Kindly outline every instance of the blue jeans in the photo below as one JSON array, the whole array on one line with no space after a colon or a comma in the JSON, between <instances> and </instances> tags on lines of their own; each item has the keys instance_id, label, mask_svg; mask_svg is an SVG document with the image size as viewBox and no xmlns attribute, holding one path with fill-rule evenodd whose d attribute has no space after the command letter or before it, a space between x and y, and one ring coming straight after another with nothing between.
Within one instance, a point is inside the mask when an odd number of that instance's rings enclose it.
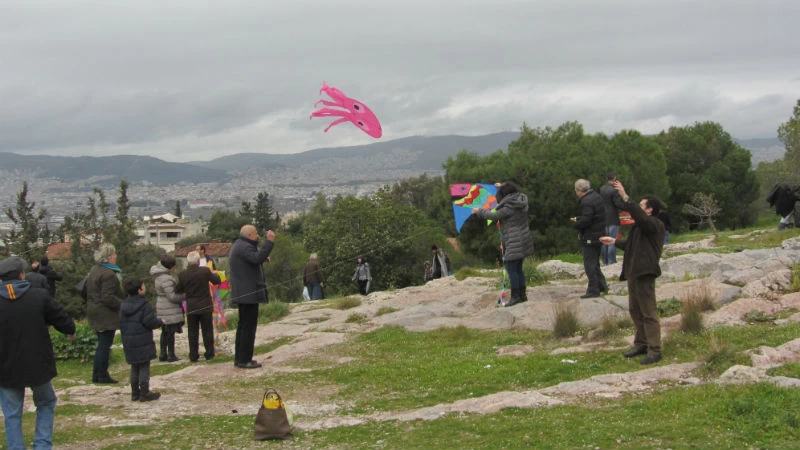
<instances>
[{"instance_id":1,"label":"blue jeans","mask_svg":"<svg viewBox=\"0 0 800 450\"><path fill-rule=\"evenodd\" d=\"M617 263L616 256L616 245L603 245L602 250L602 257L603 265L608 265ZM606 235L616 239L618 234L619 229L619 225L610 225L605 227Z\"/></svg>"},{"instance_id":2,"label":"blue jeans","mask_svg":"<svg viewBox=\"0 0 800 450\"><path fill-rule=\"evenodd\" d=\"M318 300L322 298L321 284L315 283L311 282L313 283L308 283L306 287L307 287L310 299L311 300Z\"/></svg>"},{"instance_id":3,"label":"blue jeans","mask_svg":"<svg viewBox=\"0 0 800 450\"><path fill-rule=\"evenodd\" d=\"M505 266L509 277L510 289L525 289L526 283L525 276L523 270L523 259L518 259L520 260L505 261Z\"/></svg>"},{"instance_id":4,"label":"blue jeans","mask_svg":"<svg viewBox=\"0 0 800 450\"><path fill-rule=\"evenodd\" d=\"M93 382L109 376L108 370L110 355L110 349L113 342L116 330L109 330L105 331L97 331L97 345L94 357L93 374Z\"/></svg>"},{"instance_id":5,"label":"blue jeans","mask_svg":"<svg viewBox=\"0 0 800 450\"><path fill-rule=\"evenodd\" d=\"M56 395L51 382L49 381L44 384L32 387L34 403L36 407L36 418L33 450L52 449L52 440L56 400ZM0 402L4 416L6 440L8 450L22 450L26 448L22 430L23 405L25 390L21 389L0 387Z\"/></svg>"}]
</instances>

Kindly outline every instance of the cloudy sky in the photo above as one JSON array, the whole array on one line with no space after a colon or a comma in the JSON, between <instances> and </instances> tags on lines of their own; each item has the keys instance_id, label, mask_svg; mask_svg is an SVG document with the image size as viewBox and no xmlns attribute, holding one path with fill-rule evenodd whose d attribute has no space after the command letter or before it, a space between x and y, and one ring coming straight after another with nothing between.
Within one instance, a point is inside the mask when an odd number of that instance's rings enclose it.
<instances>
[{"instance_id":1,"label":"cloudy sky","mask_svg":"<svg viewBox=\"0 0 800 450\"><path fill-rule=\"evenodd\" d=\"M237 152L292 153L323 147L372 143L374 139L347 123L322 132L332 118L309 119L323 80L370 106L382 122L385 140L415 135L478 134L516 130L525 122L531 126L556 126L570 119L582 123L587 131L612 133L632 128L648 133L705 120L720 122L735 138L774 137L777 126L788 119L800 95L800 2L794 0L655 0L472 0L285 0L215 1L193 0L64 1L3 0L0 6L0 151L34 154L91 155L142 154L173 161L205 160Z\"/></svg>"}]
</instances>

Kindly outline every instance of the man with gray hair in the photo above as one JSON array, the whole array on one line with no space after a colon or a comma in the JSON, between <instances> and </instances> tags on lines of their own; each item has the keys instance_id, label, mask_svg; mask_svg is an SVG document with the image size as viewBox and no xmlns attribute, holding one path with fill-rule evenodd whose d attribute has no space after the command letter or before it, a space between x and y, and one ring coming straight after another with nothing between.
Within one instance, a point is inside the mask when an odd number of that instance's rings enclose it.
<instances>
[{"instance_id":1,"label":"man with gray hair","mask_svg":"<svg viewBox=\"0 0 800 450\"><path fill-rule=\"evenodd\" d=\"M237 304L239 312L239 321L237 327L235 346L235 359L234 363L237 368L254 369L261 367L261 364L253 360L254 346L258 321L259 304L268 302L268 297L262 264L267 261L274 245L275 233L271 230L266 232L265 240L260 249L257 247L259 236L256 228L252 225L244 225L240 231L240 236L233 245L229 253L231 294L232 302Z\"/></svg>"},{"instance_id":2,"label":"man with gray hair","mask_svg":"<svg viewBox=\"0 0 800 450\"><path fill-rule=\"evenodd\" d=\"M579 199L580 215L572 219L574 228L578 230L580 243L583 249L583 257L584 267L588 280L587 292L580 298L591 298L600 297L601 293L608 290L605 278L600 268L600 258L602 245L599 238L605 234L605 207L602 197L592 189L588 180L580 179L575 182L575 192Z\"/></svg>"},{"instance_id":3,"label":"man with gray hair","mask_svg":"<svg viewBox=\"0 0 800 450\"><path fill-rule=\"evenodd\" d=\"M212 360L215 355L212 312L213 306L209 284L218 285L222 282L220 277L208 268L199 266L201 256L196 250L188 253L187 258L188 268L178 275L178 282L175 289L175 293L185 293L187 306L187 322L189 350L189 360L196 363L199 358L199 328L202 328L203 343L205 351L204 356L206 360Z\"/></svg>"}]
</instances>

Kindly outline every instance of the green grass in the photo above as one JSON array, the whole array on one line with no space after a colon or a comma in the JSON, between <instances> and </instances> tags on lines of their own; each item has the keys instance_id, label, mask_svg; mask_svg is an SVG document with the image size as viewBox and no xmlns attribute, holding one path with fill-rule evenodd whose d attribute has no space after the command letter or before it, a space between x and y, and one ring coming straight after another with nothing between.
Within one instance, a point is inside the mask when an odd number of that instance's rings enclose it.
<instances>
[{"instance_id":1,"label":"green grass","mask_svg":"<svg viewBox=\"0 0 800 450\"><path fill-rule=\"evenodd\" d=\"M697 448L730 449L753 448L796 448L800 433L800 390L776 387L769 384L730 386L709 384L675 389L661 389L650 395L627 396L620 401L596 400L589 405L583 404L531 409L506 409L490 415L452 414L433 421L397 421L375 422L316 431L296 431L290 440L281 442L256 442L252 440L253 420L252 415L198 416L180 417L173 421L159 421L152 425L105 428L89 427L65 430L62 425L65 419L76 422L91 409L80 407L59 407L55 437L55 446L76 442L95 442L112 438L115 443L104 448L123 450L145 449L240 448L345 449L375 448L398 449L463 448L468 449L632 449ZM26 412L25 427L27 434L32 434L33 416Z\"/></svg>"}]
</instances>

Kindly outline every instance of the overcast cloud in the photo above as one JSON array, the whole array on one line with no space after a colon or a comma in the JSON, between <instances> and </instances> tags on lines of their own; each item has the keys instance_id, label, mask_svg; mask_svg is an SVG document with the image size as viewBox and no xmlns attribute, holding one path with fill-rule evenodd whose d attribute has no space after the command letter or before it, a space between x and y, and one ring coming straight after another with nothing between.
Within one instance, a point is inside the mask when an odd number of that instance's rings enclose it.
<instances>
[{"instance_id":1,"label":"overcast cloud","mask_svg":"<svg viewBox=\"0 0 800 450\"><path fill-rule=\"evenodd\" d=\"M159 1L65 1L3 0L0 13L0 151L71 155L142 154L173 161L205 160L236 152L294 153L320 147L366 144L375 140L347 123L322 132L332 118L308 119L323 81L368 104L382 122L385 140L413 135L480 134L519 129L523 121L530 126L556 126L571 119L582 123L587 131L613 133L630 127L648 133L705 120L720 122L735 138L775 137L778 125L789 118L800 93L800 2L793 0L709 1L589 0L476 0Z\"/></svg>"}]
</instances>

